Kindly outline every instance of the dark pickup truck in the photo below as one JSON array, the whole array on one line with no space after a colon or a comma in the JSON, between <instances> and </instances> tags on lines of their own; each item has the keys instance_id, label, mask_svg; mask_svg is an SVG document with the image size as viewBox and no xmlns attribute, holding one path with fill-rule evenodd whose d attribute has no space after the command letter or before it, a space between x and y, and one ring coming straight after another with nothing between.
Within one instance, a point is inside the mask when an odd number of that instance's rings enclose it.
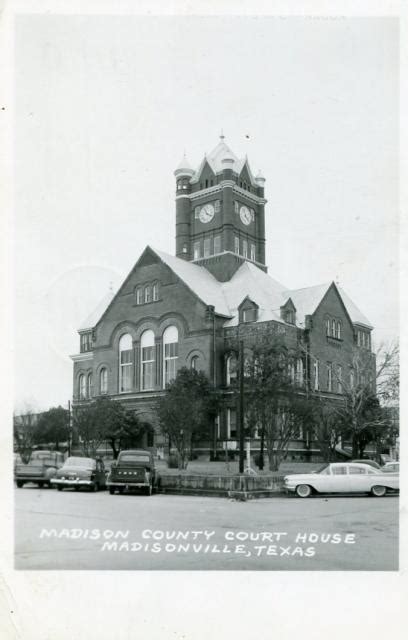
<instances>
[{"instance_id":1,"label":"dark pickup truck","mask_svg":"<svg viewBox=\"0 0 408 640\"><path fill-rule=\"evenodd\" d=\"M111 495L115 493L116 490L122 493L126 490L137 489L143 489L147 495L151 495L156 485L157 479L153 455L150 450L136 449L134 450L125 450L120 452L117 460L112 463L110 472L107 479L107 486Z\"/></svg>"}]
</instances>

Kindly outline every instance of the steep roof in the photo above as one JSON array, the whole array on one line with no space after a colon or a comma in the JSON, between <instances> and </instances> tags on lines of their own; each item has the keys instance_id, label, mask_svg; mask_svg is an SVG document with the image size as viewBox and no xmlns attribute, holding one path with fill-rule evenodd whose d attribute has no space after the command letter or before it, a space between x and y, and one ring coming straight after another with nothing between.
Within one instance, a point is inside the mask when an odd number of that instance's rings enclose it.
<instances>
[{"instance_id":1,"label":"steep roof","mask_svg":"<svg viewBox=\"0 0 408 640\"><path fill-rule=\"evenodd\" d=\"M213 306L217 314L226 318L224 326L235 326L238 322L238 307L247 296L257 304L259 308L257 322L272 321L284 322L280 316L280 308L291 298L296 309L296 325L304 329L306 315L312 315L333 283L327 283L295 290L290 290L250 262L244 261L228 282L220 282L206 269L193 263L147 246L144 253L150 251L172 270L175 274L204 304ZM80 327L79 331L93 328L100 320L115 296L113 292L109 291L94 310ZM339 293L353 323L358 323L372 329L371 324L345 292L338 287Z\"/></svg>"},{"instance_id":2,"label":"steep roof","mask_svg":"<svg viewBox=\"0 0 408 640\"><path fill-rule=\"evenodd\" d=\"M222 172L225 167L222 162L225 158L229 158L233 161L230 168L239 175L246 164L251 181L255 186L255 182L250 168L246 158L239 159L225 142L222 138L221 140L211 152L205 156L191 180L192 183L197 182L199 179L206 162L208 163L215 175L216 174Z\"/></svg>"}]
</instances>

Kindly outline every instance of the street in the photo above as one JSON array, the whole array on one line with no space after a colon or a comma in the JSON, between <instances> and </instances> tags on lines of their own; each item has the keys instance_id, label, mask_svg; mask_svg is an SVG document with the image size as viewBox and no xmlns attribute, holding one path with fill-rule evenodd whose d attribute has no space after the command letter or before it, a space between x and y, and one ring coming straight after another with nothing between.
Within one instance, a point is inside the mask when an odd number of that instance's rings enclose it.
<instances>
[{"instance_id":1,"label":"street","mask_svg":"<svg viewBox=\"0 0 408 640\"><path fill-rule=\"evenodd\" d=\"M398 496L392 495L382 498L351 496L316 496L308 499L286 496L240 502L222 498L169 495L110 495L105 491L95 493L39 489L32 484L15 490L15 569L50 569L189 570L398 570Z\"/></svg>"}]
</instances>

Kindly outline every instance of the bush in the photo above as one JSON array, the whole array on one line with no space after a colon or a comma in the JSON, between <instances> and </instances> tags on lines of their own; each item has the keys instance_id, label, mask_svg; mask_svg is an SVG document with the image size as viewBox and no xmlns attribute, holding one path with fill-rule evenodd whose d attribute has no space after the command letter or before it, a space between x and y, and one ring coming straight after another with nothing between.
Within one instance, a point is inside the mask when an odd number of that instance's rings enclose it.
<instances>
[{"instance_id":1,"label":"bush","mask_svg":"<svg viewBox=\"0 0 408 640\"><path fill-rule=\"evenodd\" d=\"M168 464L168 468L176 469L179 467L179 463L178 456L177 454L170 454L167 463Z\"/></svg>"}]
</instances>

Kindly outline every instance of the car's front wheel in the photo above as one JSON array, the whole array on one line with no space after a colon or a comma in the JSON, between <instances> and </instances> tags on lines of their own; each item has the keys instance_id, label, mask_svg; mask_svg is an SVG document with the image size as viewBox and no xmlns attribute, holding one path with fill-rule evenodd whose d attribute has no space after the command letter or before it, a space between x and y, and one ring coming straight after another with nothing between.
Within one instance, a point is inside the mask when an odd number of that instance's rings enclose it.
<instances>
[{"instance_id":1,"label":"car's front wheel","mask_svg":"<svg viewBox=\"0 0 408 640\"><path fill-rule=\"evenodd\" d=\"M371 490L371 494L375 497L383 497L386 493L386 487L379 485L374 485Z\"/></svg>"},{"instance_id":2,"label":"car's front wheel","mask_svg":"<svg viewBox=\"0 0 408 640\"><path fill-rule=\"evenodd\" d=\"M62 485L57 485L57 489L58 491L62 491L63 488Z\"/></svg>"},{"instance_id":3,"label":"car's front wheel","mask_svg":"<svg viewBox=\"0 0 408 640\"><path fill-rule=\"evenodd\" d=\"M18 480L17 479L16 484L18 488L22 488L24 484L24 482L19 480Z\"/></svg>"},{"instance_id":4,"label":"car's front wheel","mask_svg":"<svg viewBox=\"0 0 408 640\"><path fill-rule=\"evenodd\" d=\"M296 486L296 493L299 497L304 498L306 498L310 496L312 492L311 486L304 484Z\"/></svg>"},{"instance_id":5,"label":"car's front wheel","mask_svg":"<svg viewBox=\"0 0 408 640\"><path fill-rule=\"evenodd\" d=\"M110 495L113 495L115 490L114 487L109 487L109 491Z\"/></svg>"}]
</instances>

